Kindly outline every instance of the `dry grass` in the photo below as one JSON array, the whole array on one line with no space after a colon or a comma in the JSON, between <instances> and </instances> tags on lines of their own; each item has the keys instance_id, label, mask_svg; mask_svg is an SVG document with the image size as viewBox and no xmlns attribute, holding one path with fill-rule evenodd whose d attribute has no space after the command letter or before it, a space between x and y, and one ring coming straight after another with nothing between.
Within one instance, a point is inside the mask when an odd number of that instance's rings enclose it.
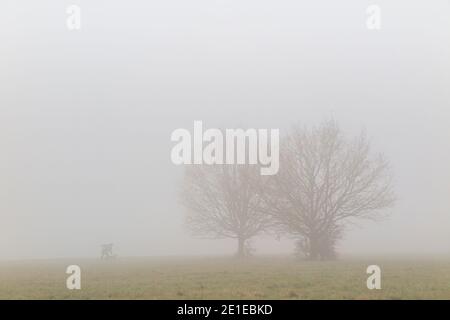
<instances>
[{"instance_id":1,"label":"dry grass","mask_svg":"<svg viewBox=\"0 0 450 320\"><path fill-rule=\"evenodd\" d=\"M0 264L0 299L7 299L450 299L450 261L440 260L381 260L376 261L352 260L345 260L330 262L318 262L296 261L291 257L269 257L253 258L246 261L240 261L229 258L218 257L196 258L127 258L105 262L94 260L65 260L4 262ZM82 269L82 290L69 290L65 288L66 279L65 268L71 264L78 264ZM382 290L368 290L366 286L366 266L377 263L382 269Z\"/></svg>"}]
</instances>

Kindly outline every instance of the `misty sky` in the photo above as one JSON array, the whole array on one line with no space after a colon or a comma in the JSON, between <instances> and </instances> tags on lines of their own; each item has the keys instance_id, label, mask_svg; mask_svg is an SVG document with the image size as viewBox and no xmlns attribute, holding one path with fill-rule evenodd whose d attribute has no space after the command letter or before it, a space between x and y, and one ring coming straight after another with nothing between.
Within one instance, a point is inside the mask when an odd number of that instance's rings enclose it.
<instances>
[{"instance_id":1,"label":"misty sky","mask_svg":"<svg viewBox=\"0 0 450 320\"><path fill-rule=\"evenodd\" d=\"M184 225L185 210L176 202L183 170L170 162L171 132L179 127L192 130L194 120L202 120L205 127L280 128L281 136L295 123L313 125L328 117L334 117L347 134L355 134L365 128L375 150L384 153L392 164L398 201L387 220L379 222L363 222L351 227L339 247L339 252L353 254L411 253L450 254L450 0L322 1L267 0L69 1L2 0L0 10L0 259L98 256L101 243L114 242L119 255L227 254L235 251L235 242L192 239ZM257 253L293 252L292 240L254 239ZM370 3L381 6L382 30L372 32L366 28L366 8ZM66 26L66 6L77 3L81 8L82 30L70 32Z\"/></svg>"}]
</instances>

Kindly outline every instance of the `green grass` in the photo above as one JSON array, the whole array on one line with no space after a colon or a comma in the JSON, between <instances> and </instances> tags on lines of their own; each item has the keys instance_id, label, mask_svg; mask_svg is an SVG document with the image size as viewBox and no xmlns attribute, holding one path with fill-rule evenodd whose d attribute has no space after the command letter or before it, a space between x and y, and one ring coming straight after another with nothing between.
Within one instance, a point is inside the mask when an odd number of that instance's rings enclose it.
<instances>
[{"instance_id":1,"label":"green grass","mask_svg":"<svg viewBox=\"0 0 450 320\"><path fill-rule=\"evenodd\" d=\"M359 260L352 259L327 262L297 261L290 257L274 256L255 258L244 261L221 257L187 258L125 258L106 262L85 259L63 260L7 262L0 263L0 299L450 299L450 260ZM65 285L67 276L64 271L69 264L78 264L82 270L82 290L68 290ZM382 271L382 290L368 290L366 286L366 267L371 264L378 264Z\"/></svg>"}]
</instances>

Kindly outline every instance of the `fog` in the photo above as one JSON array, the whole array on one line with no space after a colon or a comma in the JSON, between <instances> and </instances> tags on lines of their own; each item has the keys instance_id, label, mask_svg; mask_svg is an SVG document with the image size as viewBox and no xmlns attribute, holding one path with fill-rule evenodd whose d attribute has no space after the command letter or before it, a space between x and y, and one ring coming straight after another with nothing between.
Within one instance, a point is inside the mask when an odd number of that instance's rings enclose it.
<instances>
[{"instance_id":1,"label":"fog","mask_svg":"<svg viewBox=\"0 0 450 320\"><path fill-rule=\"evenodd\" d=\"M118 256L139 256L233 254L236 244L230 240L194 239L185 227L185 210L177 201L184 168L171 163L170 153L174 144L169 137L177 127L192 130L195 119L212 128L279 128L282 136L293 124L316 125L325 118L333 117L350 137L365 128L375 150L383 153L392 165L398 201L383 221L363 221L349 227L338 248L340 254L366 255L397 254L440 254L450 256L450 18L450 2L445 0L427 1L332 1L180 0L158 1L2 1L0 18L0 259L56 258L61 257L99 257L101 244L112 242ZM279 241L267 236L252 240L257 253L292 253L293 241L285 237ZM75 3L81 7L82 30L68 30L66 7ZM368 30L366 8L375 3L381 7L381 30Z\"/></svg>"}]
</instances>

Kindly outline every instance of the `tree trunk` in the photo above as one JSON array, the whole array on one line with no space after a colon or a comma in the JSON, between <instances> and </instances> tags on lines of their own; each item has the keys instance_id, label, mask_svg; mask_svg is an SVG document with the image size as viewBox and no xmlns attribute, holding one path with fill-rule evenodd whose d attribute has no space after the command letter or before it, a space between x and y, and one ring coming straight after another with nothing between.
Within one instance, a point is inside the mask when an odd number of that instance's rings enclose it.
<instances>
[{"instance_id":1,"label":"tree trunk","mask_svg":"<svg viewBox=\"0 0 450 320\"><path fill-rule=\"evenodd\" d=\"M244 258L246 256L245 251L245 239L241 238L238 238L238 246L237 257L240 258Z\"/></svg>"},{"instance_id":2,"label":"tree trunk","mask_svg":"<svg viewBox=\"0 0 450 320\"><path fill-rule=\"evenodd\" d=\"M310 236L309 239L309 246L308 259L311 260L318 260L319 258L320 250L319 245L319 241L317 236Z\"/></svg>"}]
</instances>

